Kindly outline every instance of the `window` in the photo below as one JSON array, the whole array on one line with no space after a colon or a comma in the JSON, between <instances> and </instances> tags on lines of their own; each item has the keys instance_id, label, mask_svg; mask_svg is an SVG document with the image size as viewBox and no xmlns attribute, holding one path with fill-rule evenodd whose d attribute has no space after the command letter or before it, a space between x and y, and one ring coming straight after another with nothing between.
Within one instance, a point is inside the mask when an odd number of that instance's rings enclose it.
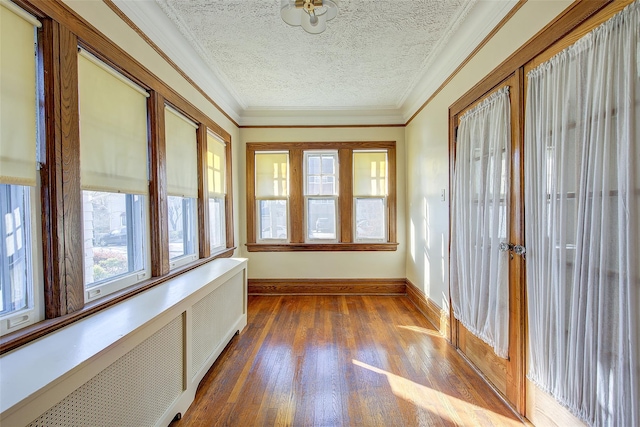
<instances>
[{"instance_id":1,"label":"window","mask_svg":"<svg viewBox=\"0 0 640 427\"><path fill-rule=\"evenodd\" d=\"M144 276L146 246L145 231L145 215L147 210L143 196L110 192L84 191L83 193L83 209L85 245L85 284L87 292L87 299L91 300L107 294L139 280L138 275Z\"/></svg>"},{"instance_id":2,"label":"window","mask_svg":"<svg viewBox=\"0 0 640 427\"><path fill-rule=\"evenodd\" d=\"M395 142L351 142L323 143L247 143L247 194L248 198L247 217L248 251L379 250L395 250L397 246L395 222Z\"/></svg>"},{"instance_id":3,"label":"window","mask_svg":"<svg viewBox=\"0 0 640 427\"><path fill-rule=\"evenodd\" d=\"M384 242L387 238L386 222L387 206L387 151L354 151L353 156L353 186L355 221L355 242Z\"/></svg>"},{"instance_id":4,"label":"window","mask_svg":"<svg viewBox=\"0 0 640 427\"><path fill-rule=\"evenodd\" d=\"M209 132L207 134L207 158L208 188L210 249L212 254L220 251L226 249L226 223L225 219L226 205L226 143L216 135Z\"/></svg>"},{"instance_id":5,"label":"window","mask_svg":"<svg viewBox=\"0 0 640 427\"><path fill-rule=\"evenodd\" d=\"M169 226L169 250L170 268L175 268L198 259L197 208L198 189L197 162L197 124L175 109L167 105L165 109L165 135L166 153L168 222Z\"/></svg>"},{"instance_id":6,"label":"window","mask_svg":"<svg viewBox=\"0 0 640 427\"><path fill-rule=\"evenodd\" d=\"M258 241L277 241L286 242L288 238L288 194L289 190L288 163L288 154L284 152L260 152L255 154L255 173L256 215L258 219Z\"/></svg>"},{"instance_id":7,"label":"window","mask_svg":"<svg viewBox=\"0 0 640 427\"><path fill-rule=\"evenodd\" d=\"M149 277L148 218L147 196L148 192L147 101L148 93L85 51L81 51L78 58L80 132L80 166L83 216L85 301L90 301L141 281Z\"/></svg>"},{"instance_id":8,"label":"window","mask_svg":"<svg viewBox=\"0 0 640 427\"><path fill-rule=\"evenodd\" d=\"M305 179L305 202L306 234L305 238L306 242L321 241L336 242L338 237L337 231L338 215L338 153L336 149L331 151L304 151Z\"/></svg>"},{"instance_id":9,"label":"window","mask_svg":"<svg viewBox=\"0 0 640 427\"><path fill-rule=\"evenodd\" d=\"M35 18L10 3L0 3L0 154L0 246L0 335L22 328L41 319L41 290L40 263L36 241L38 212L37 195L38 180L36 171L37 109L36 57L34 47L37 43L36 28L41 26Z\"/></svg>"}]
</instances>

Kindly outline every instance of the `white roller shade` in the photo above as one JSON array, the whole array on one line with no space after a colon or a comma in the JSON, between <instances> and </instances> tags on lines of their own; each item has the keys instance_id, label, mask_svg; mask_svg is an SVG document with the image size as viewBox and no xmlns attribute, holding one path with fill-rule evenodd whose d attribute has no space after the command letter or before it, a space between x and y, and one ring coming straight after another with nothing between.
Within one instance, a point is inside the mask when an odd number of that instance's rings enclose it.
<instances>
[{"instance_id":1,"label":"white roller shade","mask_svg":"<svg viewBox=\"0 0 640 427\"><path fill-rule=\"evenodd\" d=\"M288 153L256 153L255 157L256 197L261 198L288 197Z\"/></svg>"},{"instance_id":2,"label":"white roller shade","mask_svg":"<svg viewBox=\"0 0 640 427\"><path fill-rule=\"evenodd\" d=\"M353 152L353 173L354 177L353 192L354 196L387 196L387 152Z\"/></svg>"},{"instance_id":3,"label":"white roller shade","mask_svg":"<svg viewBox=\"0 0 640 427\"><path fill-rule=\"evenodd\" d=\"M78 60L80 131L80 153L81 185L83 189L134 194L148 194L148 184L147 93L137 86L89 54L81 51Z\"/></svg>"},{"instance_id":4,"label":"white roller shade","mask_svg":"<svg viewBox=\"0 0 640 427\"><path fill-rule=\"evenodd\" d=\"M207 137L207 159L208 181L208 187L209 197L216 197L226 194L225 176L226 174L226 143L216 136L208 132Z\"/></svg>"},{"instance_id":5,"label":"white roller shade","mask_svg":"<svg viewBox=\"0 0 640 427\"><path fill-rule=\"evenodd\" d=\"M36 110L36 67L34 26L40 27L39 22L21 9L7 1L0 1L0 8L0 183L32 186L36 185L36 131L37 127Z\"/></svg>"},{"instance_id":6,"label":"white roller shade","mask_svg":"<svg viewBox=\"0 0 640 427\"><path fill-rule=\"evenodd\" d=\"M172 108L166 106L165 114L166 154L167 186L167 193L172 196L198 198L197 161L197 135L196 133L197 125Z\"/></svg>"}]
</instances>

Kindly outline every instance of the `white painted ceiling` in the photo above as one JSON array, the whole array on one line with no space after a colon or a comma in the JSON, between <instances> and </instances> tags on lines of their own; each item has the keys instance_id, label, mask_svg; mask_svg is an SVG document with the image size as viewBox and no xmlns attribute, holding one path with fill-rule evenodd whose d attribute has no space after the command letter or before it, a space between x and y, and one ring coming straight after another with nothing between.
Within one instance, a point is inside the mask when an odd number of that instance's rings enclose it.
<instances>
[{"instance_id":1,"label":"white painted ceiling","mask_svg":"<svg viewBox=\"0 0 640 427\"><path fill-rule=\"evenodd\" d=\"M325 33L316 35L308 34L300 27L289 26L280 19L280 0L115 0L116 5L131 19L236 121L242 125L263 124L403 124L453 71L515 4L514 0L340 0L338 16L328 23Z\"/></svg>"}]
</instances>

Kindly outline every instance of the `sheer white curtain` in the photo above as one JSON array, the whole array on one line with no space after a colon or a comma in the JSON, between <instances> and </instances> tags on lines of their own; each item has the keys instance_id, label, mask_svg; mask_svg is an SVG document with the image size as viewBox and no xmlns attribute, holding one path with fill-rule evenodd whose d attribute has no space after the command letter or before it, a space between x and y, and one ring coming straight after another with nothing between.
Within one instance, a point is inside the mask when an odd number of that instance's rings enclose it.
<instances>
[{"instance_id":1,"label":"sheer white curtain","mask_svg":"<svg viewBox=\"0 0 640 427\"><path fill-rule=\"evenodd\" d=\"M591 426L640 426L640 410L638 346L640 331L640 147L640 82L638 60L640 21L640 3L635 2L572 46L529 73L525 125L525 204L527 255L527 291L529 322L529 378Z\"/></svg>"},{"instance_id":2,"label":"sheer white curtain","mask_svg":"<svg viewBox=\"0 0 640 427\"><path fill-rule=\"evenodd\" d=\"M451 295L455 316L472 333L494 348L495 353L502 358L508 358L508 253L499 251L500 243L507 243L509 194L510 139L511 130L510 117L509 87L503 87L462 116L459 124L454 175L452 206L451 277Z\"/></svg>"}]
</instances>

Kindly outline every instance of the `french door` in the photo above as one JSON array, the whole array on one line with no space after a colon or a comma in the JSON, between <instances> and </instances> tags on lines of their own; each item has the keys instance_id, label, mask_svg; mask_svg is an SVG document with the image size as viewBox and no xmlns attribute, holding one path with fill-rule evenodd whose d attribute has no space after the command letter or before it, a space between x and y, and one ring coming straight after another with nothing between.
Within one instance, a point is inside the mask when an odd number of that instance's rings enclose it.
<instances>
[{"instance_id":1,"label":"french door","mask_svg":"<svg viewBox=\"0 0 640 427\"><path fill-rule=\"evenodd\" d=\"M451 138L450 145L451 172L450 176L451 200L451 283L452 301L451 310L452 342L459 350L504 396L523 415L525 410L525 348L524 273L526 253L524 242L523 193L523 142L521 121L523 108L522 73L516 72L482 97L459 111L450 111ZM508 97L499 118L502 142L497 145L485 140L492 138L491 121L496 118L484 117L483 123L473 125L476 129L474 135L469 135L464 121L488 108L496 96L505 96L505 91ZM487 225L493 221L497 221L493 227Z\"/></svg>"}]
</instances>

